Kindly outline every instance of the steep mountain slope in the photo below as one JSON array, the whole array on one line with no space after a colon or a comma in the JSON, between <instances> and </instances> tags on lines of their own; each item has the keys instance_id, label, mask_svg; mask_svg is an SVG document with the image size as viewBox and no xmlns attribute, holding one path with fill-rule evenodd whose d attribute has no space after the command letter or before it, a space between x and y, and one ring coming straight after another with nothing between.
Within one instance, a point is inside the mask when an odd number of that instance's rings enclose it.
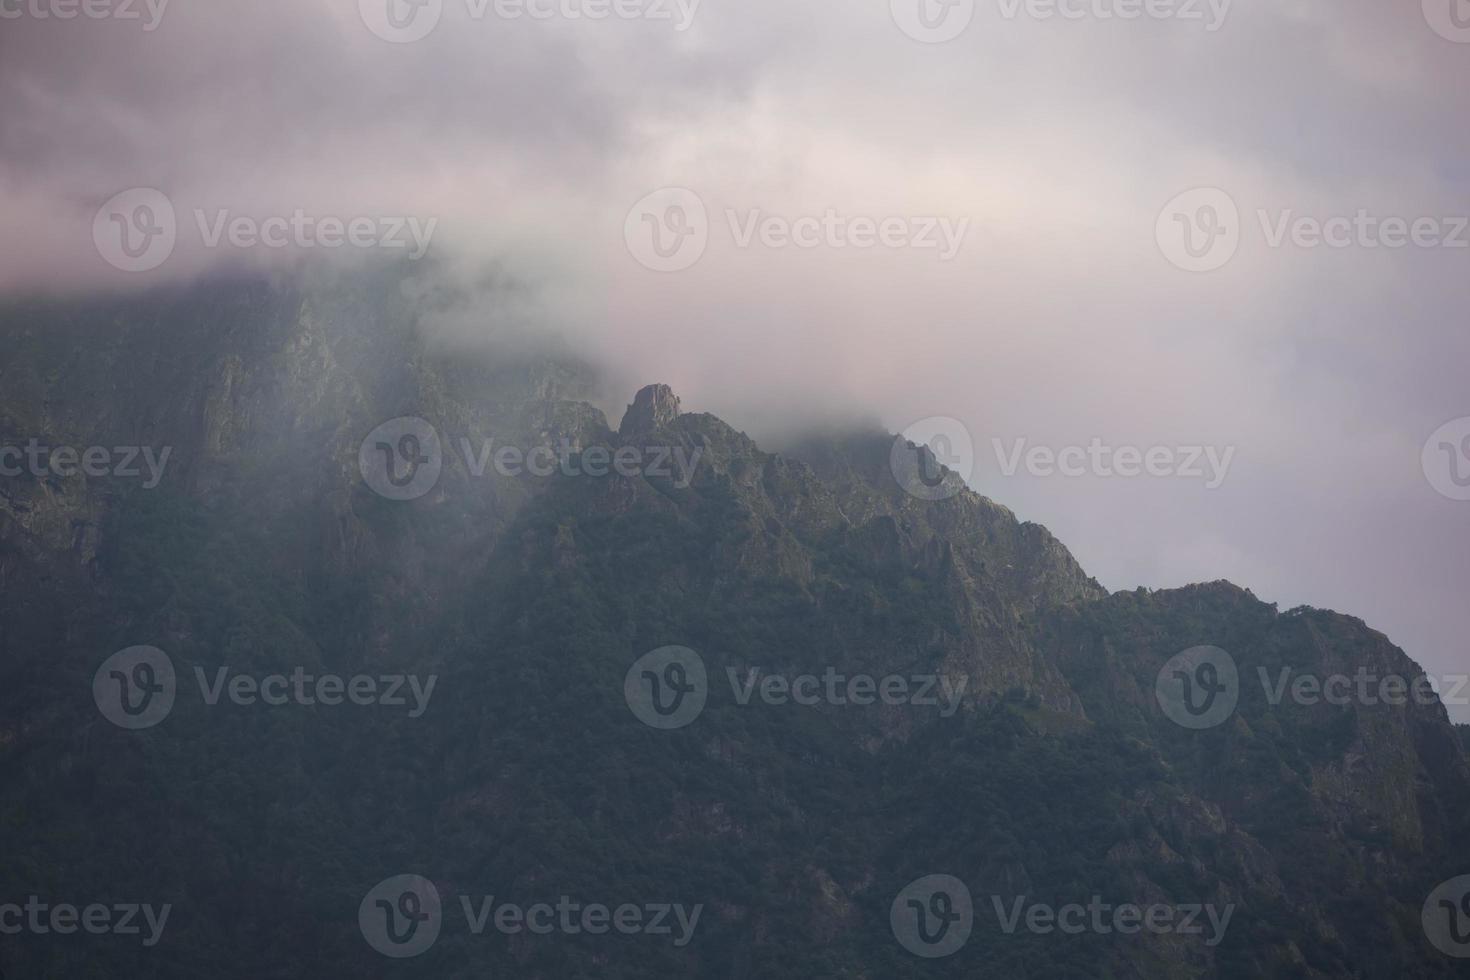
<instances>
[{"instance_id":1,"label":"steep mountain slope","mask_svg":"<svg viewBox=\"0 0 1470 980\"><path fill-rule=\"evenodd\" d=\"M29 474L0 478L0 743L0 901L172 903L156 946L114 935L0 934L0 967L9 976L781 976L1442 977L1470 974L1426 939L1419 913L1435 885L1470 871L1470 773L1463 740L1437 703L1273 704L1259 673L1420 675L1399 649L1355 619L1312 609L1284 613L1227 583L1108 595L1047 531L968 491L938 502L905 494L889 470L892 436L864 432L772 455L714 416L686 413L665 386L642 389L615 429L590 403L596 379L565 357L474 357L426 343L415 322L422 303L389 279L364 276L299 283L223 283L83 307L37 303L0 313L0 445L172 447L160 479ZM474 930L486 895L500 902L668 903L701 910L688 935ZM406 704L243 703L207 690L225 674L433 677L432 694ZM110 654L142 643L164 650L179 680L172 710L156 726L127 731L100 712L93 681ZM1226 650L1239 673L1238 704L1215 724L1192 731L1167 718L1155 687L1170 658L1201 644ZM895 896L932 873L961 880L974 900L969 940L943 959L916 956L894 930ZM1221 919L1201 932L1004 927L1016 904L1084 905L1208 906ZM410 872L428 879L443 902L433 945L411 959L385 958L371 944L374 886ZM639 715L640 657L673 645L705 669L701 711L664 730ZM810 705L762 679L842 676ZM404 443L380 427L404 415L421 419L439 441ZM430 486L395 468L395 452L442 463ZM384 445L389 469L413 499L388 499L371 466ZM892 677L903 678L903 698L873 696ZM873 677L866 705L849 678ZM535 476L534 449L556 462Z\"/></svg>"}]
</instances>

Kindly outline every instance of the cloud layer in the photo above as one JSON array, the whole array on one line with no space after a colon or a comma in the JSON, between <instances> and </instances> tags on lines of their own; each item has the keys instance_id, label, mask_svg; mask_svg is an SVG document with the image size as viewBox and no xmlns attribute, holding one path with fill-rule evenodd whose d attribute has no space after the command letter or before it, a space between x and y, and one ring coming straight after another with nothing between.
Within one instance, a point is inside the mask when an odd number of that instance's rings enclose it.
<instances>
[{"instance_id":1,"label":"cloud layer","mask_svg":"<svg viewBox=\"0 0 1470 980\"><path fill-rule=\"evenodd\" d=\"M571 337L628 384L665 380L694 406L776 440L810 423L874 414L895 431L930 415L960 419L975 443L974 486L1055 531L1113 589L1229 577L1270 600L1347 609L1387 632L1432 672L1470 672L1463 593L1470 582L1470 504L1436 493L1420 461L1426 438L1446 420L1470 415L1469 247L1454 247L1454 218L1470 213L1470 58L1447 1L1305 0L1039 2L906 0L531 2L352 0L169 3L157 17L56 20L55 0L0 0L0 291L128 289L225 263L277 266L310 251L350 256L354 247L205 245L223 217L331 219L433 219L432 257L473 277L490 267L525 290L518 317ZM1224 484L1175 477L1007 474L997 449L1028 446L1234 447ZM176 214L177 242L166 263L144 274L118 271L94 244L94 217L114 194L137 186L162 191ZM1182 191L1222 190L1238 213L1234 256L1206 273L1179 268L1179 244L1160 243L1160 211ZM696 263L669 273L650 270L634 204L662 188L685 188L704 213L656 211L645 231L673 234L689 219L706 240ZM967 229L953 258L915 245L925 221ZM373 33L430 14L439 19L423 40L396 44ZM1438 234L1392 248L1392 219L1435 219ZM940 45L914 39L946 16L970 16L959 36ZM1302 217L1333 224L1346 246L1315 245ZM459 333L495 330L489 317L455 320ZM1182 216L1203 237L1205 214L1190 206Z\"/></svg>"}]
</instances>

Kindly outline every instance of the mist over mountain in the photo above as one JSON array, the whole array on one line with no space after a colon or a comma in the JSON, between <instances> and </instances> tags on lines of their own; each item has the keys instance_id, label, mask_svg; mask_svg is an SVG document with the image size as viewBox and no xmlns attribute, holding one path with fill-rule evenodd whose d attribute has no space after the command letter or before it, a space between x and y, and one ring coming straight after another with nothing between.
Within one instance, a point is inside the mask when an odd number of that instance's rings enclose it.
<instances>
[{"instance_id":1,"label":"mist over mountain","mask_svg":"<svg viewBox=\"0 0 1470 980\"><path fill-rule=\"evenodd\" d=\"M0 0L0 980L37 977L1026 978L1470 978L1470 415L1463 367L1470 362L1470 0L250 0Z\"/></svg>"},{"instance_id":2,"label":"mist over mountain","mask_svg":"<svg viewBox=\"0 0 1470 980\"><path fill-rule=\"evenodd\" d=\"M494 269L493 317L469 310L466 328L558 333L609 376L608 414L636 387L656 378L769 443L790 428L873 415L894 432L936 415L963 421L976 444L975 489L1054 529L1110 589L1228 577L1279 603L1351 608L1385 629L1433 674L1466 673L1463 584L1470 576L1470 524L1424 478L1420 452L1440 425L1468 416L1460 367L1470 356L1463 316L1470 294L1455 225L1465 210L1469 60L1452 16L1461 0L1318 0L1161 3L1159 16L1112 16L1114 1L1042 2L735 2L638 0L632 17L538 16L582 1L476 1L258 0L250 4L129 4L137 18L35 17L58 0L28 0L0 35L0 295L86 295L193 282L198 275L289 270L324 254L412 254L418 241L402 227L392 248L317 245L321 222L412 218L429 240L424 258L475 284ZM1236 453L1224 483L1002 471L1018 439L1056 452L1097 438L1114 447L1207 446ZM692 191L704 209L708 242L697 262L675 274L651 271L629 253L627 220L637 203L670 187ZM116 196L141 188L164 194L178 223L169 259L149 272L122 272L97 253L95 219ZM1161 251L1157 224L1177 196L1204 187L1224 192L1241 219L1230 261L1207 274L1179 268ZM953 255L946 248L855 244L850 226L888 220L966 228ZM310 245L233 245L228 225L294 218L301 213ZM965 29L940 43L901 16L922 8ZM413 42L386 40L388 8L429 31ZM1402 246L1380 240L1389 221L1404 223Z\"/></svg>"},{"instance_id":3,"label":"mist over mountain","mask_svg":"<svg viewBox=\"0 0 1470 980\"><path fill-rule=\"evenodd\" d=\"M778 455L661 383L626 391L614 418L600 371L561 348L450 344L434 329L438 306L397 275L380 269L265 279L222 279L91 301L25 300L0 315L0 445L46 444L46 464L0 483L0 754L6 844L0 862L6 900L140 905L138 933L0 935L6 976L945 976L1310 977L1461 976L1453 884L1470 871L1470 759L1437 696L1306 698L1299 677L1417 681L1424 672L1386 637L1352 616L1308 607L1283 611L1228 581L1109 593L1050 532L967 488L929 449L869 426L792 438Z\"/></svg>"}]
</instances>

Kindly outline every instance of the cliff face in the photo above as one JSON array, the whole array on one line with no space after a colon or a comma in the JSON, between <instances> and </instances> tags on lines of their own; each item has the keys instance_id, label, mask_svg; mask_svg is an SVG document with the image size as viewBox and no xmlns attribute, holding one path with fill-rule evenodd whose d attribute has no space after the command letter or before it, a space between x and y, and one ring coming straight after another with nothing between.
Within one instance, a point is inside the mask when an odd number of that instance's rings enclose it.
<instances>
[{"instance_id":1,"label":"cliff face","mask_svg":"<svg viewBox=\"0 0 1470 980\"><path fill-rule=\"evenodd\" d=\"M139 475L29 473L0 481L0 535L12 545L0 560L0 579L22 584L43 573L79 587L96 576L95 560L119 502L135 495L197 503L223 524L268 542L272 573L311 593L349 576L412 606L403 620L429 616L465 569L480 564L532 488L490 466L487 451L500 445L577 444L607 428L602 414L583 401L592 384L591 372L571 361L529 357L494 364L427 344L418 328L415 303L390 279L358 276L297 283L227 282L80 307L41 302L0 311L0 331L12 346L0 363L0 444L114 448L117 461L133 453ZM422 417L441 434L442 473L416 514L390 515L360 476L359 449L374 428L398 416ZM387 622L370 624L366 633L394 632Z\"/></svg>"},{"instance_id":2,"label":"cliff face","mask_svg":"<svg viewBox=\"0 0 1470 980\"><path fill-rule=\"evenodd\" d=\"M890 469L893 436L862 432L773 454L714 416L688 412L666 385L639 390L616 429L590 403L596 378L564 358L472 356L424 342L414 301L390 279L363 277L296 284L224 283L84 307L37 303L0 312L0 445L169 449L157 477L49 471L0 479L0 773L6 792L0 895L121 895L178 905L174 927L158 948L0 939L0 967L17 975L280 975L411 972L428 975L953 976L1453 976L1465 971L1425 940L1419 908L1437 883L1470 871L1470 777L1463 741L1437 703L1297 704L1259 677L1420 674L1408 657L1358 620L1318 610L1281 612L1228 583L1108 595L1047 531L968 491L934 502L903 492ZM456 896L478 894L529 902L570 894L593 900L704 903L705 917L688 946L625 938L470 936ZM291 673L434 675L438 691L423 713L206 702L193 672ZM1005 932L991 902L1086 903L1096 895L1110 902L1201 904L1234 911L1218 943L1180 934ZM374 884L408 870L434 880L450 911L433 951L395 964L366 946L355 913ZM157 728L127 731L101 718L90 691L100 663L138 643L166 650L180 678L176 706ZM974 895L975 927L965 947L946 959L920 960L894 939L889 906L908 882L934 872L958 877ZM672 644L695 652L707 676L703 711L676 731L640 722L624 684L639 657ZM1198 730L1171 722L1156 690L1171 658L1201 644L1225 650L1239 678L1231 711ZM760 679L831 675L934 680L936 703L766 698Z\"/></svg>"}]
</instances>

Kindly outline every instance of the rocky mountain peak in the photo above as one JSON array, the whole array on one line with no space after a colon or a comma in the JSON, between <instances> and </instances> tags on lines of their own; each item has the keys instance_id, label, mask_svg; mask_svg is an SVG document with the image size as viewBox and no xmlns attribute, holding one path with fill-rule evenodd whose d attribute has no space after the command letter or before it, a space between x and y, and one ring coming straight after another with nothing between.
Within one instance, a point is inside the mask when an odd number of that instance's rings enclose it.
<instances>
[{"instance_id":1,"label":"rocky mountain peak","mask_svg":"<svg viewBox=\"0 0 1470 980\"><path fill-rule=\"evenodd\" d=\"M680 414L680 400L666 384L655 384L644 387L636 393L633 403L628 406L619 428L619 435L625 438L641 433L651 432L672 423Z\"/></svg>"}]
</instances>

